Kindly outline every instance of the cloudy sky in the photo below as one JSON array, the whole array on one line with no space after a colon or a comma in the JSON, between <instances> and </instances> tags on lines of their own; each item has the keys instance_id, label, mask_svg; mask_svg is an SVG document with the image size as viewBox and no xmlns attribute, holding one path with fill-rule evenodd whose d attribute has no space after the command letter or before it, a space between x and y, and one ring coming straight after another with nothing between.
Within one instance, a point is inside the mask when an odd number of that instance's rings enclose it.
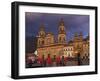
<instances>
[{"instance_id":1,"label":"cloudy sky","mask_svg":"<svg viewBox=\"0 0 100 81\"><path fill-rule=\"evenodd\" d=\"M39 29L41 24L43 23L45 26L46 33L47 32L53 32L56 37L58 33L58 28L59 22L61 19L62 17L65 23L66 32L67 34L66 33L67 40L71 40L73 38L74 34L74 33L78 32L78 33L82 32L84 37L86 37L88 35L89 31L89 16L87 15L82 15L76 14L78 15L64 14L56 14L44 13L40 13L26 12L25 15L25 19L26 33L26 37L28 37L37 36L38 34Z\"/></svg>"}]
</instances>

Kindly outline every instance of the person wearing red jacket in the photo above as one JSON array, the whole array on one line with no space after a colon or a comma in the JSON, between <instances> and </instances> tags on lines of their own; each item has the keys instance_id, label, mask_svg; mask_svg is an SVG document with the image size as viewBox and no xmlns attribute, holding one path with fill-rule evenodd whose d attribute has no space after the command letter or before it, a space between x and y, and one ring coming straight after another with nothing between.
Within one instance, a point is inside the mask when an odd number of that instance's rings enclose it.
<instances>
[{"instance_id":1,"label":"person wearing red jacket","mask_svg":"<svg viewBox=\"0 0 100 81\"><path fill-rule=\"evenodd\" d=\"M60 56L57 56L56 61L56 65L59 66L61 62L61 60Z\"/></svg>"},{"instance_id":2,"label":"person wearing red jacket","mask_svg":"<svg viewBox=\"0 0 100 81\"><path fill-rule=\"evenodd\" d=\"M52 60L50 56L50 54L48 54L48 56L46 60L46 64L47 66L51 66L52 64Z\"/></svg>"}]
</instances>

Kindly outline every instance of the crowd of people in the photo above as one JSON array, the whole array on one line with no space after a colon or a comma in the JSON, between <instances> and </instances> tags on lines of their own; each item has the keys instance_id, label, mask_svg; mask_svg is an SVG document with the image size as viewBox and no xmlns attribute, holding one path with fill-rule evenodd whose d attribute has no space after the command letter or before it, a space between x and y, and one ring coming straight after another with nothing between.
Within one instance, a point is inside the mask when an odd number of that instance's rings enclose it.
<instances>
[{"instance_id":1,"label":"crowd of people","mask_svg":"<svg viewBox=\"0 0 100 81\"><path fill-rule=\"evenodd\" d=\"M45 59L43 55L42 58L38 58L38 61L36 61L40 64L42 65L40 66L56 66L63 65L64 66L65 65L64 61L65 63L67 59L66 57L65 59L63 55L62 58L60 56L56 57L55 54L53 58L49 57L51 56L49 54L48 57Z\"/></svg>"},{"instance_id":2,"label":"crowd of people","mask_svg":"<svg viewBox=\"0 0 100 81\"><path fill-rule=\"evenodd\" d=\"M42 57L34 56L35 57L31 59L27 59L26 61L27 67L40 67L53 66L65 66L67 62L67 61L75 59L73 60L77 60L80 61L80 60L79 56L77 59L70 57L58 56L54 55L52 59L49 53L46 59L43 54ZM80 64L80 62L77 63Z\"/></svg>"}]
</instances>

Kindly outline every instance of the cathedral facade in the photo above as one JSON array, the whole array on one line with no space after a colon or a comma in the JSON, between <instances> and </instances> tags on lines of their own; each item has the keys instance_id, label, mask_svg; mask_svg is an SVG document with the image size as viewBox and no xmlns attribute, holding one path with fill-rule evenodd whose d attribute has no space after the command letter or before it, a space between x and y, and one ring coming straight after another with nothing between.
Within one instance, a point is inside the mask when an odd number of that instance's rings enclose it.
<instances>
[{"instance_id":1,"label":"cathedral facade","mask_svg":"<svg viewBox=\"0 0 100 81\"><path fill-rule=\"evenodd\" d=\"M89 57L89 35L88 37L84 39L81 32L80 34L75 33L73 40L72 40L68 42L66 39L67 35L66 37L66 31L64 21L65 20L61 19L58 26L58 34L56 38L52 32L46 32L45 30L45 26L42 24L40 27L37 38L37 55L40 57L44 56L45 58L49 55L50 55L52 59L54 56L59 56L72 57L76 57L78 53L80 53L82 58L84 55L88 55Z\"/></svg>"}]
</instances>

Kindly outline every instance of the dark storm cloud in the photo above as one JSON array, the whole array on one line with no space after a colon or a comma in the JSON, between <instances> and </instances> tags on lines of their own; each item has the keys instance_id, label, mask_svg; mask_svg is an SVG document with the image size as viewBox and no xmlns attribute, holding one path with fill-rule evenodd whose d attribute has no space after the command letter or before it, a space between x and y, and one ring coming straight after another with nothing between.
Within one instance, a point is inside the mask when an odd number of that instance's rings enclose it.
<instances>
[{"instance_id":1,"label":"dark storm cloud","mask_svg":"<svg viewBox=\"0 0 100 81\"><path fill-rule=\"evenodd\" d=\"M87 15L79 15L63 14L56 14L42 13L38 13L26 12L25 14L26 22L25 20L26 24L25 22L26 26L26 37L36 36L38 34L39 28L42 23L46 26L45 27L46 32L53 32L57 37L58 31L58 25L61 18L63 18L64 22L65 22L65 26L67 34L67 36L66 36L68 40L72 39L75 32L79 32L78 33L82 32L84 37L88 35L89 31L89 16Z\"/></svg>"}]
</instances>

